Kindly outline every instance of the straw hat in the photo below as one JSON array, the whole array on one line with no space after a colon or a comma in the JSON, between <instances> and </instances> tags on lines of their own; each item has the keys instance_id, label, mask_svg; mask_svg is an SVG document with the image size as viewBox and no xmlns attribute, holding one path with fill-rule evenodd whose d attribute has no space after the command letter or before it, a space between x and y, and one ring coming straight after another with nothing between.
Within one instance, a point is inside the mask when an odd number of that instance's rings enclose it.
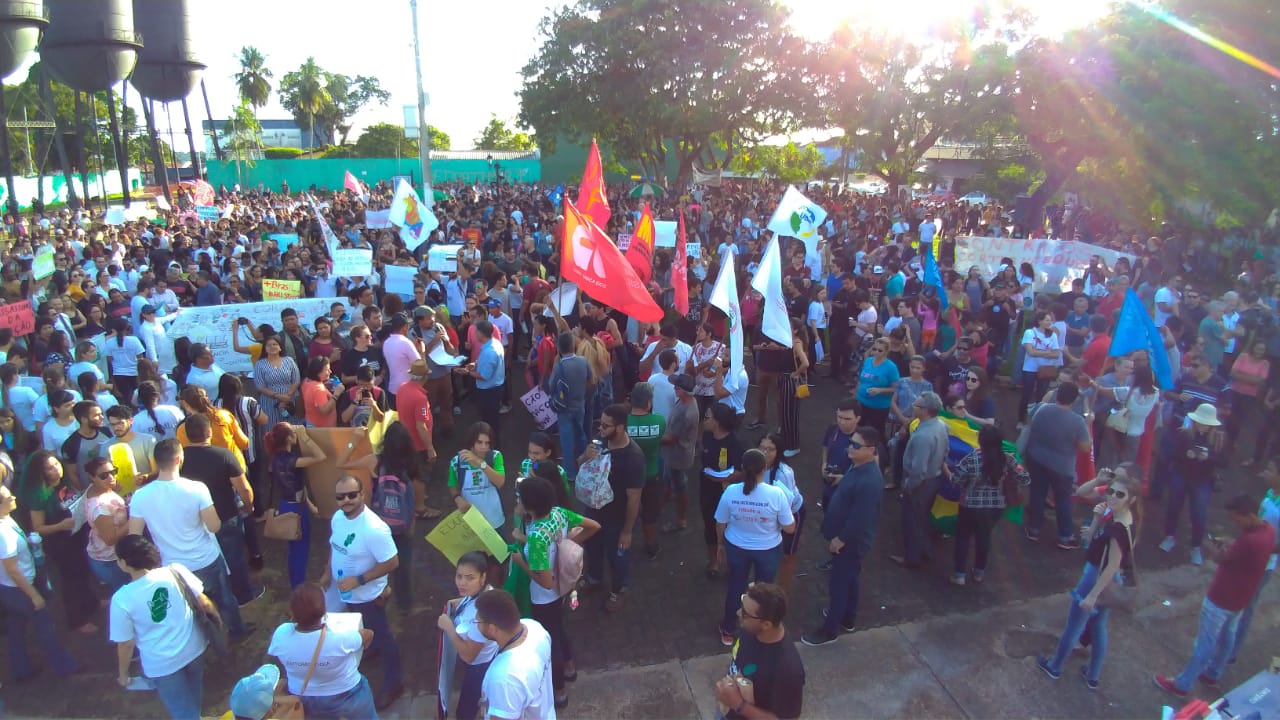
<instances>
[{"instance_id":1,"label":"straw hat","mask_svg":"<svg viewBox=\"0 0 1280 720\"><path fill-rule=\"evenodd\" d=\"M1222 425L1217 416L1216 407L1207 403L1200 405L1192 412L1186 416L1193 422L1205 426L1216 427Z\"/></svg>"}]
</instances>

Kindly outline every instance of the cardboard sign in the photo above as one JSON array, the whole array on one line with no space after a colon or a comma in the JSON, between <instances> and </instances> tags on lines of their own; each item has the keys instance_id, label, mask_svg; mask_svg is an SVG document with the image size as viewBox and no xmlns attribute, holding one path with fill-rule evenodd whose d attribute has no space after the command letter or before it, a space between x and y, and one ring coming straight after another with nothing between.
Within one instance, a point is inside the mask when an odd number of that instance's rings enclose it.
<instances>
[{"instance_id":1,"label":"cardboard sign","mask_svg":"<svg viewBox=\"0 0 1280 720\"><path fill-rule=\"evenodd\" d=\"M292 280L266 279L264 278L262 282L263 299L267 301L295 299L301 297L301 282Z\"/></svg>"},{"instance_id":2,"label":"cardboard sign","mask_svg":"<svg viewBox=\"0 0 1280 720\"><path fill-rule=\"evenodd\" d=\"M0 305L0 328L10 329L15 337L20 337L31 333L34 329L34 315L30 300L26 300L19 302Z\"/></svg>"},{"instance_id":3,"label":"cardboard sign","mask_svg":"<svg viewBox=\"0 0 1280 720\"><path fill-rule=\"evenodd\" d=\"M198 219L202 221L216 221L222 218L222 212L215 206L198 206L195 208Z\"/></svg>"},{"instance_id":4,"label":"cardboard sign","mask_svg":"<svg viewBox=\"0 0 1280 720\"><path fill-rule=\"evenodd\" d=\"M51 276L55 271L54 249L46 246L37 253L33 261L32 269L34 278L38 280Z\"/></svg>"},{"instance_id":5,"label":"cardboard sign","mask_svg":"<svg viewBox=\"0 0 1280 720\"><path fill-rule=\"evenodd\" d=\"M686 242L686 256L690 258L700 258L702 254L702 245L698 242Z\"/></svg>"},{"instance_id":6,"label":"cardboard sign","mask_svg":"<svg viewBox=\"0 0 1280 720\"><path fill-rule=\"evenodd\" d=\"M509 553L505 542L491 526L478 509L472 506L464 513L454 511L444 518L426 537L427 542L442 552L452 565L456 565L460 557L468 551L483 551L494 557L500 562L506 559Z\"/></svg>"},{"instance_id":7,"label":"cardboard sign","mask_svg":"<svg viewBox=\"0 0 1280 720\"><path fill-rule=\"evenodd\" d=\"M384 265L384 287L387 292L395 293L407 297L413 297L414 289L414 280L419 270L415 267Z\"/></svg>"},{"instance_id":8,"label":"cardboard sign","mask_svg":"<svg viewBox=\"0 0 1280 720\"><path fill-rule=\"evenodd\" d=\"M277 328L281 326L280 312L289 307L297 312L302 327L313 328L316 317L327 315L334 298L304 298L298 299L184 308L168 330L169 337L187 336L193 343L206 343L213 352L216 364L225 372L244 373L253 371L249 354L235 352L230 331L232 322L242 316L257 325L265 323ZM244 332L241 336L242 346L253 342Z\"/></svg>"},{"instance_id":9,"label":"cardboard sign","mask_svg":"<svg viewBox=\"0 0 1280 720\"><path fill-rule=\"evenodd\" d=\"M478 246L482 243L482 234L479 228L464 228L461 233L464 240L471 240Z\"/></svg>"},{"instance_id":10,"label":"cardboard sign","mask_svg":"<svg viewBox=\"0 0 1280 720\"><path fill-rule=\"evenodd\" d=\"M295 233L288 234L282 233L268 234L268 239L272 240L276 242L279 250L282 253L286 252L291 246L298 243L300 237Z\"/></svg>"},{"instance_id":11,"label":"cardboard sign","mask_svg":"<svg viewBox=\"0 0 1280 720\"><path fill-rule=\"evenodd\" d=\"M554 313L549 305L553 305L562 317L566 316L573 311L576 304L579 291L577 284L572 282L565 282L551 291L547 298L548 307L543 310L543 316L553 317Z\"/></svg>"},{"instance_id":12,"label":"cardboard sign","mask_svg":"<svg viewBox=\"0 0 1280 720\"><path fill-rule=\"evenodd\" d=\"M368 277L372 271L372 250L360 249L338 249L333 255L333 277Z\"/></svg>"},{"instance_id":13,"label":"cardboard sign","mask_svg":"<svg viewBox=\"0 0 1280 720\"><path fill-rule=\"evenodd\" d=\"M539 387L535 387L521 397L522 402L543 431L555 425L558 419L557 415L551 407L551 398Z\"/></svg>"},{"instance_id":14,"label":"cardboard sign","mask_svg":"<svg viewBox=\"0 0 1280 720\"><path fill-rule=\"evenodd\" d=\"M365 224L367 228L374 229L381 229L393 227L390 221L390 209L383 210L365 210Z\"/></svg>"},{"instance_id":15,"label":"cardboard sign","mask_svg":"<svg viewBox=\"0 0 1280 720\"><path fill-rule=\"evenodd\" d=\"M625 253L628 249L633 236L633 233L618 233L615 239L615 243L619 250Z\"/></svg>"},{"instance_id":16,"label":"cardboard sign","mask_svg":"<svg viewBox=\"0 0 1280 720\"><path fill-rule=\"evenodd\" d=\"M655 247L675 248L678 221L654 221L655 237Z\"/></svg>"},{"instance_id":17,"label":"cardboard sign","mask_svg":"<svg viewBox=\"0 0 1280 720\"><path fill-rule=\"evenodd\" d=\"M428 251L428 271L452 274L457 273L457 253L464 246L453 244L455 245L439 245L431 247Z\"/></svg>"}]
</instances>

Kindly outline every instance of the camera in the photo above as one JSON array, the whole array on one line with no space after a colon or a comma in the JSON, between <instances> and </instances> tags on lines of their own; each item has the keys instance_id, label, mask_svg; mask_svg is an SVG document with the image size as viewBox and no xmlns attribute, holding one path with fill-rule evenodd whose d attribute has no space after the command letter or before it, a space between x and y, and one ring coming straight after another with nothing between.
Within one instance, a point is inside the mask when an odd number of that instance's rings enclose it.
<instances>
[{"instance_id":1,"label":"camera","mask_svg":"<svg viewBox=\"0 0 1280 720\"><path fill-rule=\"evenodd\" d=\"M249 321L245 318L238 318L237 320L237 324L242 326L244 325L248 325Z\"/></svg>"}]
</instances>

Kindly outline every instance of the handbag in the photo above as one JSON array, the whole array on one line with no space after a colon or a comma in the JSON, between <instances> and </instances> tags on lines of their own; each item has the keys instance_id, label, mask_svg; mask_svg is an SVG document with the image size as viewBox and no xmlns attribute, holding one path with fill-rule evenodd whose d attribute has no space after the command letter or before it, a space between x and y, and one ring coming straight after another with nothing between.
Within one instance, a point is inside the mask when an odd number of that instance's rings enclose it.
<instances>
[{"instance_id":1,"label":"handbag","mask_svg":"<svg viewBox=\"0 0 1280 720\"><path fill-rule=\"evenodd\" d=\"M1055 365L1042 365L1037 368L1036 375L1037 379L1045 379L1052 380L1057 378L1061 366Z\"/></svg>"},{"instance_id":2,"label":"handbag","mask_svg":"<svg viewBox=\"0 0 1280 720\"><path fill-rule=\"evenodd\" d=\"M207 642L208 647L212 648L216 656L220 658L225 657L228 651L228 639L221 618L216 609L210 611L205 606L198 602L194 592L180 574L170 565L169 569L181 591L184 599L193 614L194 623Z\"/></svg>"},{"instance_id":3,"label":"handbag","mask_svg":"<svg viewBox=\"0 0 1280 720\"><path fill-rule=\"evenodd\" d=\"M1109 414L1105 422L1106 426L1122 434L1127 434L1131 421L1128 406L1135 390L1132 387L1126 397L1125 405L1120 409Z\"/></svg>"},{"instance_id":4,"label":"handbag","mask_svg":"<svg viewBox=\"0 0 1280 720\"><path fill-rule=\"evenodd\" d=\"M809 386L807 376L797 384L794 394L794 398L801 399L809 398L811 394L811 391Z\"/></svg>"},{"instance_id":5,"label":"handbag","mask_svg":"<svg viewBox=\"0 0 1280 720\"><path fill-rule=\"evenodd\" d=\"M273 705L267 716L276 720L304 720L305 714L302 697L316 668L326 631L326 627L322 625L320 635L308 669L298 695L294 695L287 692L274 694Z\"/></svg>"},{"instance_id":6,"label":"handbag","mask_svg":"<svg viewBox=\"0 0 1280 720\"><path fill-rule=\"evenodd\" d=\"M280 540L293 541L301 539L301 518L298 512L279 513L274 509L268 509L264 514L265 519L263 530L263 534L266 538Z\"/></svg>"},{"instance_id":7,"label":"handbag","mask_svg":"<svg viewBox=\"0 0 1280 720\"><path fill-rule=\"evenodd\" d=\"M1131 613L1135 610L1137 603L1138 583L1136 565L1132 559L1132 530L1126 526L1126 533L1130 541L1130 568L1126 571L1122 566L1123 584L1113 578L1097 597L1096 606L1105 609L1127 613Z\"/></svg>"}]
</instances>

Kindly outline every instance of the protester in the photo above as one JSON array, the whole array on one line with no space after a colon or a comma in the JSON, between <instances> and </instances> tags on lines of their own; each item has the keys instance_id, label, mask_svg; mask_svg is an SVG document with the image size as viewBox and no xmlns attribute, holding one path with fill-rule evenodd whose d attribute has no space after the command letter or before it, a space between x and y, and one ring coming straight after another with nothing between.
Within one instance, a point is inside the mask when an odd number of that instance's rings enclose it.
<instances>
[{"instance_id":1,"label":"protester","mask_svg":"<svg viewBox=\"0 0 1280 720\"><path fill-rule=\"evenodd\" d=\"M641 498L640 516L646 554L649 560L656 560L660 551L657 539L659 518L661 514L666 489L659 476L661 441L666 432L666 422L663 417L653 412L654 386L646 381L635 384L630 397L630 412L626 419L625 432L644 454L645 462L645 482Z\"/></svg>"},{"instance_id":2,"label":"protester","mask_svg":"<svg viewBox=\"0 0 1280 720\"><path fill-rule=\"evenodd\" d=\"M327 623L324 590L316 583L303 583L293 589L289 602L290 622L282 623L274 632L266 652L278 660L285 670L289 693L301 698L303 709L307 717L377 718L374 699L369 683L359 669L362 651L369 647L374 638L374 631L367 628L339 628Z\"/></svg>"},{"instance_id":3,"label":"protester","mask_svg":"<svg viewBox=\"0 0 1280 720\"><path fill-rule=\"evenodd\" d=\"M700 423L696 399L693 393L695 382L693 378L685 374L670 375L675 398L661 443L660 456L663 486L668 496L674 499L675 519L662 528L664 532L682 532L687 529L688 511L688 471L694 467L696 442Z\"/></svg>"},{"instance_id":4,"label":"protester","mask_svg":"<svg viewBox=\"0 0 1280 720\"><path fill-rule=\"evenodd\" d=\"M288 542L287 559L287 571L291 588L295 588L305 580L309 558L311 518L320 514L312 498L304 469L327 460L325 454L308 435L305 428L277 422L265 436L264 445L269 455L268 473L277 501L275 509L276 515L297 514L299 522L299 536Z\"/></svg>"},{"instance_id":5,"label":"protester","mask_svg":"<svg viewBox=\"0 0 1280 720\"><path fill-rule=\"evenodd\" d=\"M703 413L702 434L702 469L699 487L699 502L703 525L703 538L707 548L706 576L710 579L718 577L722 567L719 555L719 542L714 515L725 487L739 480L741 476L736 464L742 458L742 447L734 431L737 419L731 408L717 403L712 405Z\"/></svg>"},{"instance_id":6,"label":"protester","mask_svg":"<svg viewBox=\"0 0 1280 720\"><path fill-rule=\"evenodd\" d=\"M893 555L889 558L900 566L917 570L929 557L929 540L928 533L930 512L944 472L950 472L945 463L950 441L946 426L937 418L942 409L942 401L935 392L924 392L914 404L914 415L919 421L907 441L903 461L904 474L901 497L904 550L903 555ZM868 426L875 430L879 439L880 430L873 426Z\"/></svg>"},{"instance_id":7,"label":"protester","mask_svg":"<svg viewBox=\"0 0 1280 720\"><path fill-rule=\"evenodd\" d=\"M641 499L645 482L645 460L643 450L626 434L627 407L615 404L605 408L599 423L598 441L590 444L579 458L579 466L603 454L609 454L610 464L607 480L614 498L599 509L586 508L586 516L600 524L601 529L585 545L585 584L589 589L603 586L606 557L610 572L609 592L605 600L605 610L613 614L622 608L623 594L630 589L630 553L633 531L640 512Z\"/></svg>"},{"instance_id":8,"label":"protester","mask_svg":"<svg viewBox=\"0 0 1280 720\"><path fill-rule=\"evenodd\" d=\"M483 592L477 597L475 622L484 636L501 648L484 677L481 694L486 698L490 717L553 720L555 716L555 700L552 682L552 642L546 630L535 620L521 620L514 598L504 590L495 589Z\"/></svg>"},{"instance_id":9,"label":"protester","mask_svg":"<svg viewBox=\"0 0 1280 720\"><path fill-rule=\"evenodd\" d=\"M31 532L42 537L43 552L57 572L56 582L61 591L63 609L68 627L89 635L98 630L93 618L98 609L98 600L90 586L90 570L85 551L84 533L75 531L75 519L64 503L63 497L73 497L76 491L70 487L64 474L64 463L51 453L41 450L32 454L21 474L17 486L20 506L26 510Z\"/></svg>"},{"instance_id":10,"label":"protester","mask_svg":"<svg viewBox=\"0 0 1280 720\"><path fill-rule=\"evenodd\" d=\"M967 576L980 584L984 579L990 553L992 532L1007 508L1021 503L1020 489L1030 483L1030 476L1014 456L1004 451L1002 434L995 427L985 426L978 432L978 447L959 463L951 482L963 489L957 520L954 565L951 583L964 586ZM968 544L971 539L975 544L975 555L971 575L968 570Z\"/></svg>"},{"instance_id":11,"label":"protester","mask_svg":"<svg viewBox=\"0 0 1280 720\"><path fill-rule=\"evenodd\" d=\"M1023 531L1028 540L1038 543L1043 522L1046 498L1051 492L1054 497L1058 537L1057 547L1068 551L1079 547L1071 512L1071 496L1078 452L1092 451L1092 443L1085 419L1071 409L1079 396L1079 385L1065 382L1056 391L1054 403L1044 403L1037 407L1030 418L1025 457L1026 467L1031 479L1030 497Z\"/></svg>"},{"instance_id":12,"label":"protester","mask_svg":"<svg viewBox=\"0 0 1280 720\"><path fill-rule=\"evenodd\" d=\"M726 710L725 717L735 720L760 717L775 717L781 719L800 718L803 706L803 692L806 678L803 663L784 625L788 607L787 597L780 587L766 582L751 583L742 596L739 611L740 638L733 650L727 675L715 684L717 702ZM744 695L741 680L750 681L751 700Z\"/></svg>"}]
</instances>

